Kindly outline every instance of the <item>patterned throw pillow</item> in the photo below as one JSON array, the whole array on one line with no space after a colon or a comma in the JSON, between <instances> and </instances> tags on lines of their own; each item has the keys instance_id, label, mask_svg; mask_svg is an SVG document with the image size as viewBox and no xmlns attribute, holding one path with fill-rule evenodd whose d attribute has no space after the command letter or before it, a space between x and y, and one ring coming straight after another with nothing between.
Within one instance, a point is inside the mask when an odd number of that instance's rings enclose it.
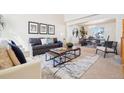
<instances>
[{"instance_id":1,"label":"patterned throw pillow","mask_svg":"<svg viewBox=\"0 0 124 93\"><path fill-rule=\"evenodd\" d=\"M48 44L53 44L54 43L53 38L48 38L47 40Z\"/></svg>"},{"instance_id":2,"label":"patterned throw pillow","mask_svg":"<svg viewBox=\"0 0 124 93\"><path fill-rule=\"evenodd\" d=\"M0 48L0 69L3 69L8 68L13 66L13 62L11 60L9 56L6 48Z\"/></svg>"}]
</instances>

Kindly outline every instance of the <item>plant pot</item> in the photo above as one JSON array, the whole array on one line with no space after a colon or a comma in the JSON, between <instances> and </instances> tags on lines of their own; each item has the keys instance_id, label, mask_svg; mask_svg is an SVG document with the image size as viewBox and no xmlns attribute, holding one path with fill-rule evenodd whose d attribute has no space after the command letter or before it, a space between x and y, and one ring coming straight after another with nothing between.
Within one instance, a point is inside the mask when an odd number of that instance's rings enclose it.
<instances>
[{"instance_id":1,"label":"plant pot","mask_svg":"<svg viewBox=\"0 0 124 93\"><path fill-rule=\"evenodd\" d=\"M66 44L67 48L72 48L73 47L73 43L68 43Z\"/></svg>"},{"instance_id":2,"label":"plant pot","mask_svg":"<svg viewBox=\"0 0 124 93\"><path fill-rule=\"evenodd\" d=\"M67 46L67 48L71 49L73 46Z\"/></svg>"}]
</instances>

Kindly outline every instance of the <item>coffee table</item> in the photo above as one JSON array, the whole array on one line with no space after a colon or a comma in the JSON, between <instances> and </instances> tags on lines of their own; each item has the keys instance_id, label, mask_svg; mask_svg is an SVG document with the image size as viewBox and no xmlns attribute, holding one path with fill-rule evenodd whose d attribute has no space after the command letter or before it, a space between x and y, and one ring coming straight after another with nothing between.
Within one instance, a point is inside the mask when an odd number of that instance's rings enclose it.
<instances>
[{"instance_id":1,"label":"coffee table","mask_svg":"<svg viewBox=\"0 0 124 93\"><path fill-rule=\"evenodd\" d=\"M45 60L47 61L51 61L52 59L53 63L53 67L55 67L59 65L63 64L67 62L69 62L74 59L80 56L81 54L81 49L79 48L57 48L55 49L51 49L47 52L46 52L45 56Z\"/></svg>"}]
</instances>

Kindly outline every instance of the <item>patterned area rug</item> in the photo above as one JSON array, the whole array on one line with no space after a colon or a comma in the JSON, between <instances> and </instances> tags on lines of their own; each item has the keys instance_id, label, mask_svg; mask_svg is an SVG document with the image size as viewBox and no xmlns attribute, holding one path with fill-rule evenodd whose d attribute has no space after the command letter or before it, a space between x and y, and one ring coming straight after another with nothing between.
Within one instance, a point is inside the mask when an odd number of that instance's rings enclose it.
<instances>
[{"instance_id":1,"label":"patterned area rug","mask_svg":"<svg viewBox=\"0 0 124 93\"><path fill-rule=\"evenodd\" d=\"M42 74L44 79L54 79L52 78L61 79L80 79L81 77L82 76L86 73L89 68L96 62L99 57L99 56L94 54L92 55L86 56L81 59L77 60L74 60L70 62L64 64L56 67L53 67L52 61L47 61L45 62L44 60L43 67L43 72ZM42 57L42 61L44 59L43 55Z\"/></svg>"}]
</instances>

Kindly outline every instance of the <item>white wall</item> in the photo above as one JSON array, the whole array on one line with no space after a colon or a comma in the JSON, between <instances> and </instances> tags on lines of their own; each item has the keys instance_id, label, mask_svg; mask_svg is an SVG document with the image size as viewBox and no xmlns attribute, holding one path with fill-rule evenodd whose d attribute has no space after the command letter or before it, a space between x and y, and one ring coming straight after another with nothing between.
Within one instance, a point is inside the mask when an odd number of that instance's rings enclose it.
<instances>
[{"instance_id":1,"label":"white wall","mask_svg":"<svg viewBox=\"0 0 124 93\"><path fill-rule=\"evenodd\" d=\"M67 33L66 40L67 42L71 42L75 44L77 44L79 41L79 37L77 37L73 36L72 32L74 28L78 28L78 26L74 25L73 26L69 26L67 30L67 31L66 35Z\"/></svg>"},{"instance_id":2,"label":"white wall","mask_svg":"<svg viewBox=\"0 0 124 93\"><path fill-rule=\"evenodd\" d=\"M55 25L55 34L54 36L61 40L65 37L65 32L64 17L63 15L46 14L22 14L24 15L20 14L5 14L3 15L5 20L6 26L3 32L2 33L2 37L5 37L6 38L15 40L16 42L22 45L23 45L23 46L27 51L28 47L28 43L29 37L53 37L53 35L49 35L33 34L28 34L28 21L30 21L49 24Z\"/></svg>"}]
</instances>

